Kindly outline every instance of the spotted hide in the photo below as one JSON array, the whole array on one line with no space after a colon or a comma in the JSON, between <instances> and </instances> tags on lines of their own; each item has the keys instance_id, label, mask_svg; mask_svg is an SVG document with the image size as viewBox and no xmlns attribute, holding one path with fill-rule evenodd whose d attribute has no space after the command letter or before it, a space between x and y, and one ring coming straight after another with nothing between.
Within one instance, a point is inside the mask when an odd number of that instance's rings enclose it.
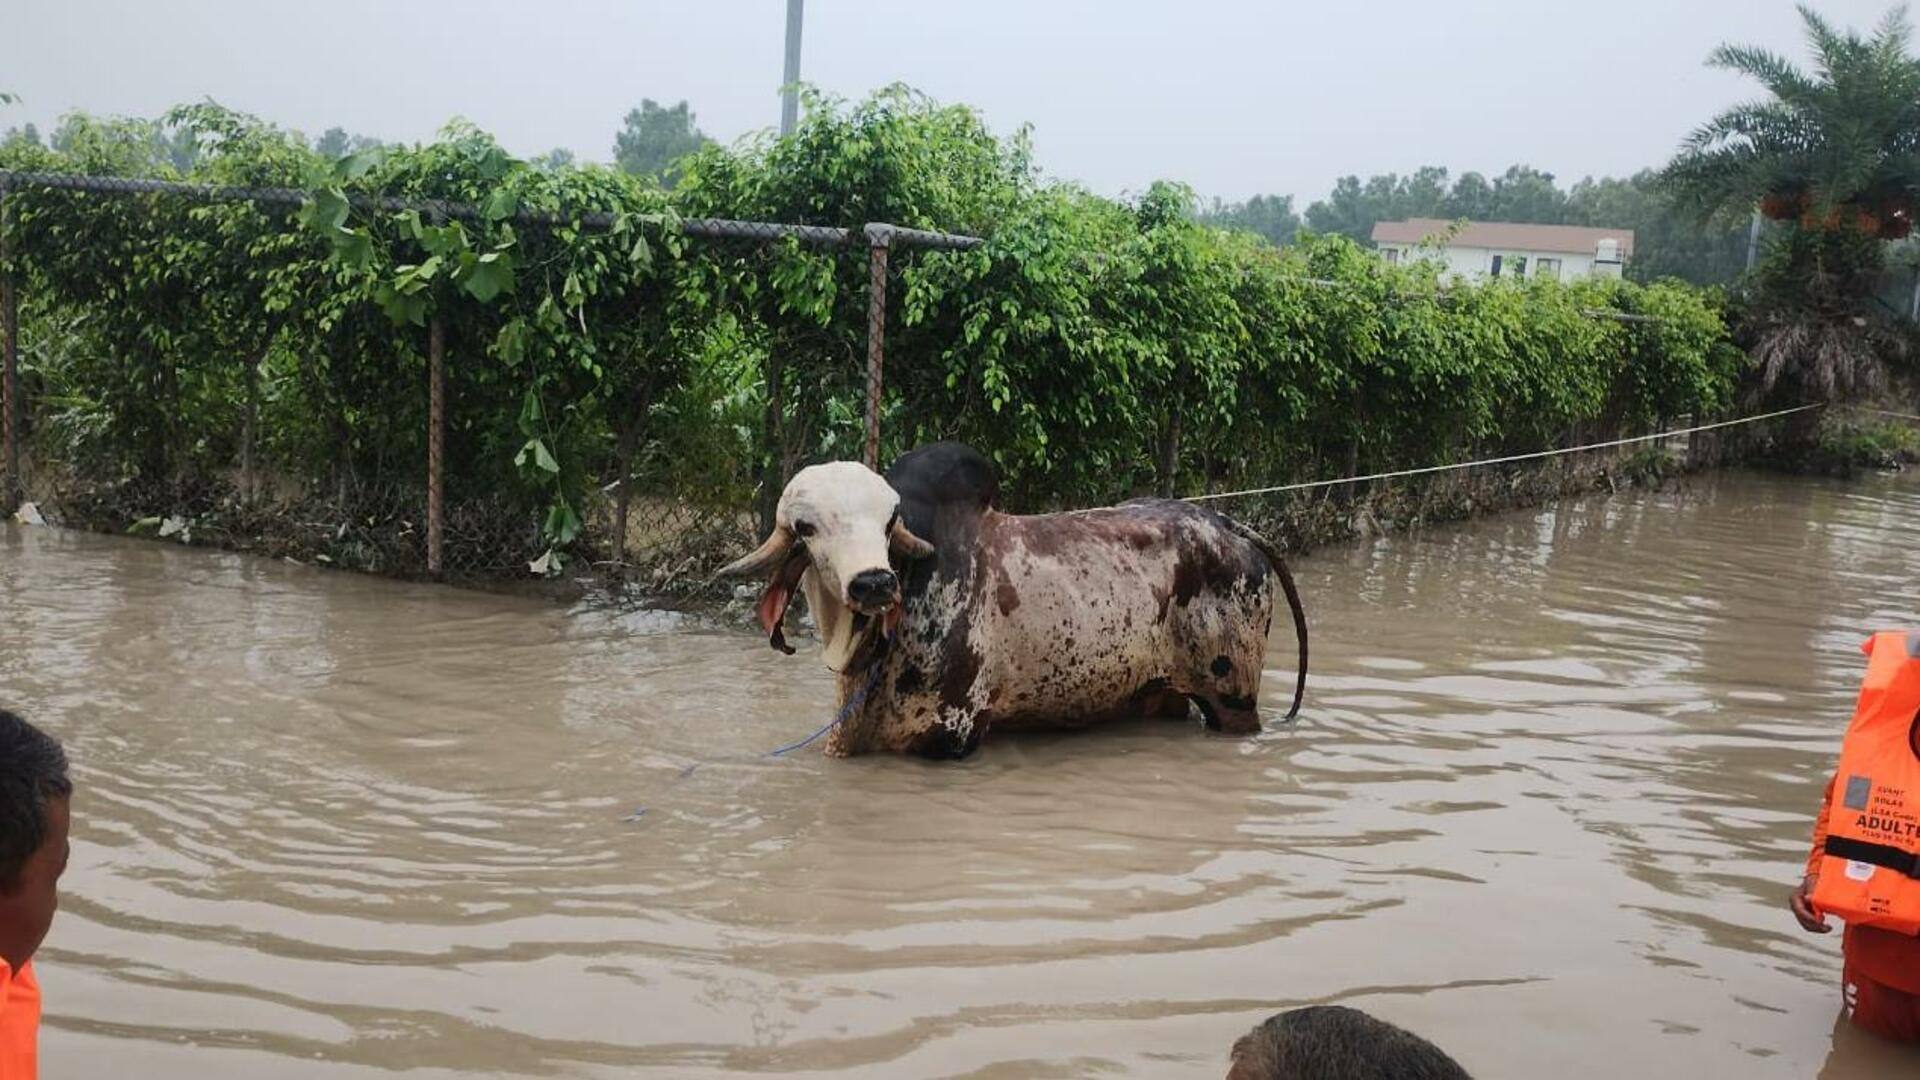
<instances>
[{"instance_id":1,"label":"spotted hide","mask_svg":"<svg viewBox=\"0 0 1920 1080\"><path fill-rule=\"evenodd\" d=\"M868 470L842 463L802 471L783 494L776 531L761 550L728 568L736 572L770 571L761 616L776 647L784 647L779 623L796 580L805 588L829 665L839 674L839 706L869 691L826 739L827 754L845 756L880 750L956 759L972 752L988 731L1078 727L1128 715L1186 716L1191 701L1214 730L1242 735L1260 730L1257 702L1277 583L1288 597L1300 649L1292 716L1299 708L1307 671L1307 627L1293 582L1280 558L1254 534L1223 515L1181 501L1141 500L1110 508L1034 516L1009 515L997 509L997 482L989 462L965 446L943 442L904 455L882 480Z\"/></svg>"}]
</instances>

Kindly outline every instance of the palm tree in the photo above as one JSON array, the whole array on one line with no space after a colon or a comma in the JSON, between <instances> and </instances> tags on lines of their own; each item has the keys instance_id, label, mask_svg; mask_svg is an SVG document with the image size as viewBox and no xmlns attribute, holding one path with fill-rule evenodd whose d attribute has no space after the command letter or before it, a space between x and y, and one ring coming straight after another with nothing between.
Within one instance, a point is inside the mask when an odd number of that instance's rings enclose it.
<instances>
[{"instance_id":1,"label":"palm tree","mask_svg":"<svg viewBox=\"0 0 1920 1080\"><path fill-rule=\"evenodd\" d=\"M1784 378L1805 393L1828 399L1878 386L1887 361L1907 353L1907 335L1872 304L1884 263L1884 240L1904 237L1911 231L1920 184L1920 61L1908 51L1913 32L1904 4L1887 12L1870 37L1838 29L1804 4L1800 11L1815 63L1810 73L1763 47L1723 45L1710 54L1708 65L1745 74L1764 86L1770 97L1731 107L1693 132L1661 177L1670 191L1704 218L1759 207L1768 217L1791 223L1755 275L1744 326L1767 389Z\"/></svg>"},{"instance_id":2,"label":"palm tree","mask_svg":"<svg viewBox=\"0 0 1920 1080\"><path fill-rule=\"evenodd\" d=\"M1803 4L1799 9L1817 63L1811 75L1768 49L1723 44L1710 55L1708 65L1750 76L1772 96L1728 109L1693 132L1666 171L1667 182L1690 204L1708 213L1763 204L1775 218L1800 217L1803 225L1837 225L1836 215L1853 210L1851 223L1874 235L1911 223L1915 191L1920 188L1920 60L1908 53L1912 32L1904 4L1889 11L1871 37L1840 31Z\"/></svg>"}]
</instances>

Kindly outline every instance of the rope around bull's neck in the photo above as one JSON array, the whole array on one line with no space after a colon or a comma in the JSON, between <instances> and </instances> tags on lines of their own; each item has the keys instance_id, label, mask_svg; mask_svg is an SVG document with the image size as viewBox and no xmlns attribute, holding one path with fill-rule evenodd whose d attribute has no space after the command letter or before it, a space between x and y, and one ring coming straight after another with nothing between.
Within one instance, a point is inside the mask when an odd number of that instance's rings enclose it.
<instances>
[{"instance_id":1,"label":"rope around bull's neck","mask_svg":"<svg viewBox=\"0 0 1920 1080\"><path fill-rule=\"evenodd\" d=\"M771 751L767 756L776 758L807 746L839 727L859 709L869 695L877 686L883 674L885 659L890 639L882 635L880 648L869 667L869 675L863 684L841 708L833 720L807 737Z\"/></svg>"},{"instance_id":2,"label":"rope around bull's neck","mask_svg":"<svg viewBox=\"0 0 1920 1080\"><path fill-rule=\"evenodd\" d=\"M884 662L891 646L891 638L883 634L879 648L870 664L867 678L841 708L830 722L806 737L770 751L764 757L779 758L810 745L839 727L853 716L880 682L884 672ZM674 784L695 774L705 763L696 763L686 767L673 779ZM651 809L643 804L624 820L631 822L639 820Z\"/></svg>"}]
</instances>

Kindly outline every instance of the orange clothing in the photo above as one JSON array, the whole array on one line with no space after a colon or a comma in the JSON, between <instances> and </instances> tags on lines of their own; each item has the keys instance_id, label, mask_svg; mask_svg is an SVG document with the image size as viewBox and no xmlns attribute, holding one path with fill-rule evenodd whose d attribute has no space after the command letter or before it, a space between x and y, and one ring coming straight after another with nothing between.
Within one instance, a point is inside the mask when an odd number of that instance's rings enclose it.
<instances>
[{"instance_id":1,"label":"orange clothing","mask_svg":"<svg viewBox=\"0 0 1920 1080\"><path fill-rule=\"evenodd\" d=\"M37 1035L41 1013L41 995L30 960L15 975L6 962L0 960L0 1080L37 1080Z\"/></svg>"},{"instance_id":2,"label":"orange clothing","mask_svg":"<svg viewBox=\"0 0 1920 1080\"><path fill-rule=\"evenodd\" d=\"M1909 995L1920 995L1920 937L1871 926L1858 926L1847 924L1843 939L1843 954L1850 971L1892 990ZM1827 837L1835 783L1831 779L1825 792L1814 830L1812 849L1805 872L1811 876L1819 871Z\"/></svg>"},{"instance_id":3,"label":"orange clothing","mask_svg":"<svg viewBox=\"0 0 1920 1080\"><path fill-rule=\"evenodd\" d=\"M1887 1039L1903 1042L1920 1042L1920 995L1899 991L1859 972L1849 959L1844 965L1842 978L1843 1000L1848 1020L1856 1027Z\"/></svg>"}]
</instances>

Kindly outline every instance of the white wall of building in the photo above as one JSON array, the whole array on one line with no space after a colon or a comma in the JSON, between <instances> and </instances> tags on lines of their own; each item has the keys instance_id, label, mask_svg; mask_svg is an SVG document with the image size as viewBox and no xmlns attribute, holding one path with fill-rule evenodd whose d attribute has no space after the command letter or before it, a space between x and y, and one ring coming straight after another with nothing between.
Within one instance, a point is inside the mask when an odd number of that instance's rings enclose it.
<instances>
[{"instance_id":1,"label":"white wall of building","mask_svg":"<svg viewBox=\"0 0 1920 1080\"><path fill-rule=\"evenodd\" d=\"M1502 257L1502 277L1512 277L1521 258L1526 259L1526 277L1541 276L1541 259L1559 260L1558 279L1569 280L1599 274L1603 276L1621 276L1619 263L1596 266L1594 253L1574 253L1450 246L1439 250L1409 245L1382 243L1378 250L1396 252L1395 260L1401 262L1423 259L1439 259L1448 271L1466 278L1484 278L1490 276L1495 254Z\"/></svg>"}]
</instances>

